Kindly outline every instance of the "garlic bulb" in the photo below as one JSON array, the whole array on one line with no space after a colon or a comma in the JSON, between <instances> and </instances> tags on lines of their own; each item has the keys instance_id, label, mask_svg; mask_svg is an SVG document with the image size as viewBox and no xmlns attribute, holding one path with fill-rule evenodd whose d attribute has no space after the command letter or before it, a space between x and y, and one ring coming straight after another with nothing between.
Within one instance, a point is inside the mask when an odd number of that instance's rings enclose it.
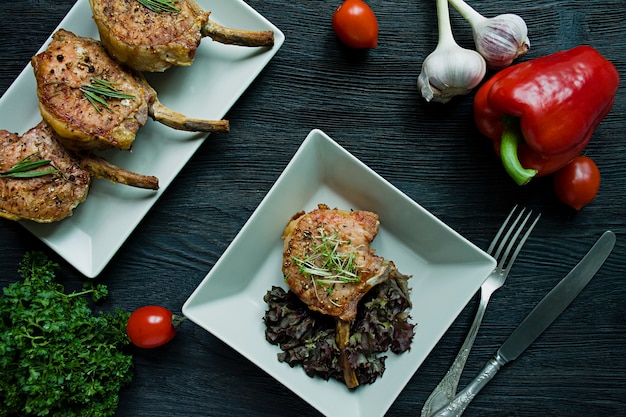
<instances>
[{"instance_id":1,"label":"garlic bulb","mask_svg":"<svg viewBox=\"0 0 626 417\"><path fill-rule=\"evenodd\" d=\"M478 52L463 48L455 42L451 28L447 0L437 0L438 27L439 35L438 43L434 51L424 60L417 84L422 96L427 102L431 101L445 103L456 96L466 94L479 84L486 74L486 63L484 59Z\"/></svg>"},{"instance_id":2,"label":"garlic bulb","mask_svg":"<svg viewBox=\"0 0 626 417\"><path fill-rule=\"evenodd\" d=\"M472 8L463 0L449 0L450 4L466 19L472 28L474 41L477 50L485 59L489 68L496 69L501 69L508 66L517 58L525 54L530 49L530 42L527 35L527 25L521 17L515 14L503 14L490 18L486 18Z\"/></svg>"}]
</instances>

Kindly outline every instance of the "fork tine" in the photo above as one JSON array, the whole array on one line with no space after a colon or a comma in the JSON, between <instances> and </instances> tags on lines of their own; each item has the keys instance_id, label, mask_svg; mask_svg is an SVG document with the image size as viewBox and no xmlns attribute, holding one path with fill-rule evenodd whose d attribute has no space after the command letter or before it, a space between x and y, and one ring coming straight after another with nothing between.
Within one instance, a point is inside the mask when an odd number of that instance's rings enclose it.
<instances>
[{"instance_id":1,"label":"fork tine","mask_svg":"<svg viewBox=\"0 0 626 417\"><path fill-rule=\"evenodd\" d=\"M516 228L526 209L524 207L521 212L520 212L515 220L511 225L511 226L507 228L507 232L504 237L501 241L493 258L499 259L499 257L506 245L512 233L517 230L517 233L510 242L514 242L519 234L519 230L520 230L524 227L525 221L522 224L518 230ZM510 249L510 245L505 252L504 257L503 255L502 261L504 261L506 258ZM500 261L497 263L501 266L503 262Z\"/></svg>"},{"instance_id":2,"label":"fork tine","mask_svg":"<svg viewBox=\"0 0 626 417\"><path fill-rule=\"evenodd\" d=\"M519 205L515 205L505 220L496 234L489 247L486 251L493 256L493 251L500 238L500 237L506 228L508 224L509 221L513 215L518 206Z\"/></svg>"},{"instance_id":3,"label":"fork tine","mask_svg":"<svg viewBox=\"0 0 626 417\"><path fill-rule=\"evenodd\" d=\"M501 259L498 260L498 270L503 272L509 254L518 237L522 231L529 218L532 213L528 213L523 221L519 227L513 230L517 225L517 223L521 218L523 214L523 210L516 220L514 224L509 230L506 237L502 242L498 250L502 249L506 244L506 249L504 254ZM516 232L515 233L512 239L508 240L509 237L512 232Z\"/></svg>"},{"instance_id":4,"label":"fork tine","mask_svg":"<svg viewBox=\"0 0 626 417\"><path fill-rule=\"evenodd\" d=\"M525 243L527 239L537 223L541 216L541 213L539 213L519 242L508 263L504 272L507 275L515 260ZM530 211L526 218L516 234L515 238L512 240L507 249L507 253L508 253L514 242L532 213Z\"/></svg>"}]
</instances>

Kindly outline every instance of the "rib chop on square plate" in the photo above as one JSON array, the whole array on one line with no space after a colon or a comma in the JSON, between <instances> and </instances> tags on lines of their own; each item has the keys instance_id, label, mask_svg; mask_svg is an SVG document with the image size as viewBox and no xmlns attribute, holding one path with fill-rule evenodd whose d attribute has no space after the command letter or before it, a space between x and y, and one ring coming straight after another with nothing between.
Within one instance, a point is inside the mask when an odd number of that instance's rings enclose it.
<instances>
[{"instance_id":1,"label":"rib chop on square plate","mask_svg":"<svg viewBox=\"0 0 626 417\"><path fill-rule=\"evenodd\" d=\"M344 349L350 337L350 326L356 317L358 303L371 288L394 277L397 271L395 265L390 261L376 255L370 245L378 233L380 223L377 214L366 211L352 211L333 209L319 203L318 208L308 213L300 212L293 216L284 231L283 263L282 268L286 283L295 294L312 310L335 317L336 321L336 342L342 352L341 359L346 385L350 388L356 387L359 383L353 370L351 370Z\"/></svg>"}]
</instances>

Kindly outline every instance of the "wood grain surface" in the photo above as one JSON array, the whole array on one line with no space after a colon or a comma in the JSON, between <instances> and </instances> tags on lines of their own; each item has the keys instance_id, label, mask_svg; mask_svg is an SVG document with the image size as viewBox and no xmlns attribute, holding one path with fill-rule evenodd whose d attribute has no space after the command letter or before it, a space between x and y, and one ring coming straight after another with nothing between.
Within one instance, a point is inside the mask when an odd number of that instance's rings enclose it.
<instances>
[{"instance_id":1,"label":"wood grain surface","mask_svg":"<svg viewBox=\"0 0 626 417\"><path fill-rule=\"evenodd\" d=\"M613 109L597 129L585 153L596 161L603 175L600 193L592 203L577 214L557 201L548 177L519 188L506 176L488 141L477 132L471 116L472 94L442 105L424 103L415 84L423 61L436 45L437 29L434 1L369 1L381 26L378 49L355 52L339 45L329 22L340 1L248 0L249 4L283 31L287 39L277 54L227 115L232 127L227 137L205 142L98 278L111 292L107 307L131 310L146 304L159 304L177 311L209 271L261 201L311 129L321 129L391 183L478 246L485 249L505 215L515 203L539 209L544 215L519 257L505 286L493 296L460 385L469 381L535 304L572 268L606 229L617 233L616 249L591 283L553 325L517 360L503 368L466 410L467 416L626 416L626 108L626 96L622 82ZM172 343L154 350L134 351L136 363L134 382L122 391L117 415L133 417L176 416L317 416L316 410L208 332L187 322ZM532 47L524 61L581 44L591 44L618 67L622 81L626 79L626 2L622 0L491 1L475 0L470 4L488 17L507 12L520 14L527 21ZM0 93L4 93L72 6L73 0L22 0L0 2ZM419 415L422 405L450 365L467 332L477 305L474 297L389 409L387 416ZM17 280L17 265L26 251L40 249L62 265L60 280L70 289L79 287L84 277L16 222L0 221L0 286ZM465 47L472 46L470 29L456 12L450 11L456 40Z\"/></svg>"}]
</instances>

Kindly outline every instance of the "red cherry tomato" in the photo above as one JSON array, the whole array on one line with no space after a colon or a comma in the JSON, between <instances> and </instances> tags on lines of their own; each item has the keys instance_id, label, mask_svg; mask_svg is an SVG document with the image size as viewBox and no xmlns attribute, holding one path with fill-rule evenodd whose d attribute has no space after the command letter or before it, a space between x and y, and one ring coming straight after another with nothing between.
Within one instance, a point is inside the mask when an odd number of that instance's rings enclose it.
<instances>
[{"instance_id":1,"label":"red cherry tomato","mask_svg":"<svg viewBox=\"0 0 626 417\"><path fill-rule=\"evenodd\" d=\"M332 25L335 32L339 39L345 44L350 47L359 49L374 48L377 46L378 38L378 23L375 15L371 8L361 0L345 0L335 11L332 18Z\"/></svg>"},{"instance_id":2,"label":"red cherry tomato","mask_svg":"<svg viewBox=\"0 0 626 417\"><path fill-rule=\"evenodd\" d=\"M145 306L136 310L131 314L127 323L127 333L132 343L137 346L143 348L153 348L163 345L171 340L175 335L179 326L185 318L175 315L167 309L159 306Z\"/></svg>"},{"instance_id":3,"label":"red cherry tomato","mask_svg":"<svg viewBox=\"0 0 626 417\"><path fill-rule=\"evenodd\" d=\"M598 193L600 186L600 172L593 160L585 156L579 156L555 173L553 179L556 193L561 201L577 210L581 209L592 201Z\"/></svg>"}]
</instances>

